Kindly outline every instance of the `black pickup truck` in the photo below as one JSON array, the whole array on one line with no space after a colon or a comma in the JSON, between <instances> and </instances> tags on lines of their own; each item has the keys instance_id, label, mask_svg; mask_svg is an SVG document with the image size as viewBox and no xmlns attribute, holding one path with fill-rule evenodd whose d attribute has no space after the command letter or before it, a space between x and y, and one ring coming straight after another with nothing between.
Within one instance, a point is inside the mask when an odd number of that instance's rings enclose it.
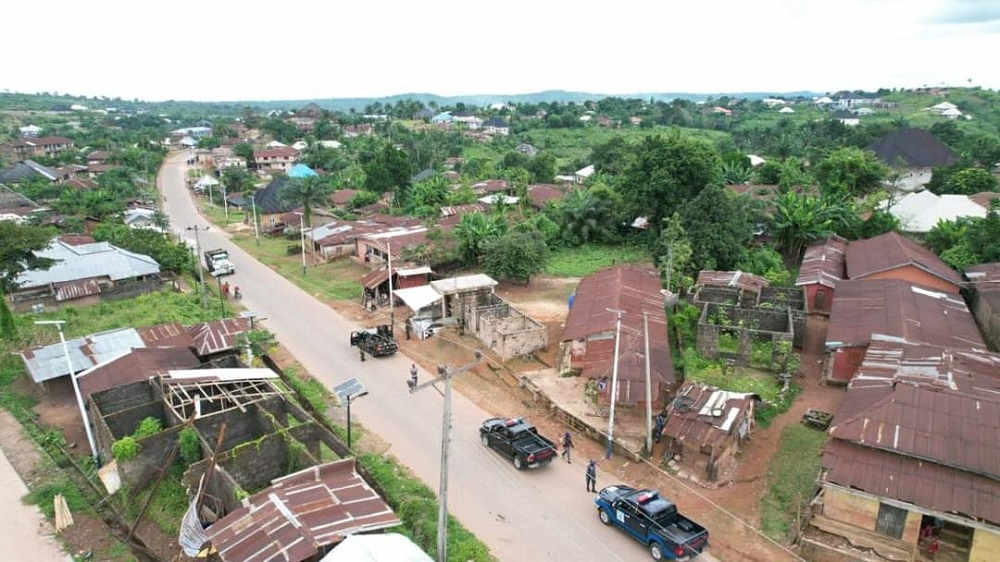
<instances>
[{"instance_id":1,"label":"black pickup truck","mask_svg":"<svg viewBox=\"0 0 1000 562\"><path fill-rule=\"evenodd\" d=\"M647 547L654 560L691 560L708 547L709 533L705 528L682 515L673 502L661 497L657 490L640 490L624 485L614 485L602 489L595 500L600 521L606 525L614 525Z\"/></svg>"},{"instance_id":2,"label":"black pickup truck","mask_svg":"<svg viewBox=\"0 0 1000 562\"><path fill-rule=\"evenodd\" d=\"M480 434L481 440L484 445L493 449L510 459L516 469L535 468L550 463L556 455L556 450L554 442L540 435L532 424L526 422L521 418L491 418L484 421L480 428Z\"/></svg>"},{"instance_id":3,"label":"black pickup truck","mask_svg":"<svg viewBox=\"0 0 1000 562\"><path fill-rule=\"evenodd\" d=\"M394 337L392 327L388 325L380 325L375 328L351 332L350 337L350 345L359 347L364 352L374 357L381 357L393 355L398 349L398 343Z\"/></svg>"}]
</instances>

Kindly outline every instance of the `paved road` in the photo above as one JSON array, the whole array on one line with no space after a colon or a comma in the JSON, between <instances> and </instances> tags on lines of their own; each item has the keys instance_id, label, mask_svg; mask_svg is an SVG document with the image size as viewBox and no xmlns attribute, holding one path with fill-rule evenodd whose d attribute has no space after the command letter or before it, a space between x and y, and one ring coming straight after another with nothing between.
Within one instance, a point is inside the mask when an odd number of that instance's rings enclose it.
<instances>
[{"instance_id":1,"label":"paved road","mask_svg":"<svg viewBox=\"0 0 1000 562\"><path fill-rule=\"evenodd\" d=\"M556 462L542 470L519 472L480 444L476 428L488 414L456 391L453 397L453 424L449 487L449 510L503 561L538 560L599 560L603 562L646 559L644 548L619 532L603 527L598 521L592 495L585 492L583 465ZM200 234L202 250L218 247L227 248L238 272L228 282L242 287L244 305L266 319L265 325L309 372L329 387L350 378L360 377L370 394L352 404L352 416L391 445L391 451L433 490L438 488L442 397L431 390L410 395L405 384L410 363L402 356L360 362L357 351L349 346L348 334L357 327L231 243L225 234L214 228ZM193 242L193 232L184 230L194 225L207 226L207 221L199 216L183 181L185 153L169 157L157 180L164 198L163 207L174 229ZM422 382L431 374L420 372ZM599 486L613 483L600 479Z\"/></svg>"}]
</instances>

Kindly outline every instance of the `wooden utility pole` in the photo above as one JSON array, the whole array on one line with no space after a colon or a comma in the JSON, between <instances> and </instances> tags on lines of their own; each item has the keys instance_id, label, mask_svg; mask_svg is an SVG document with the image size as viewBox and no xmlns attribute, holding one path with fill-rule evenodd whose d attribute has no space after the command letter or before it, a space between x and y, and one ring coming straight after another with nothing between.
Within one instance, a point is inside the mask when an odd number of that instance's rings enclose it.
<instances>
[{"instance_id":1,"label":"wooden utility pole","mask_svg":"<svg viewBox=\"0 0 1000 562\"><path fill-rule=\"evenodd\" d=\"M648 454L652 457L652 446L653 442L652 435L652 402L651 381L650 350L648 312L643 312L644 347L645 365L645 393L646 407L647 437L646 441Z\"/></svg>"},{"instance_id":2,"label":"wooden utility pole","mask_svg":"<svg viewBox=\"0 0 1000 562\"><path fill-rule=\"evenodd\" d=\"M453 369L449 369L443 365L439 365L437 370L440 377L421 384L414 387L410 392L414 392L443 381L444 385L444 401L442 425L442 433L439 486L439 504L437 538L438 562L447 562L447 527L448 517L447 502L448 480L448 460L450 444L451 410L451 381L453 377L469 370L479 363L482 357L480 352L476 350L474 360L466 365Z\"/></svg>"},{"instance_id":3,"label":"wooden utility pole","mask_svg":"<svg viewBox=\"0 0 1000 562\"><path fill-rule=\"evenodd\" d=\"M609 420L607 438L607 444L606 459L612 458L613 444L614 417L618 388L618 370L620 343L621 321L623 310L607 308L609 312L616 313L617 317L612 372L612 382L609 395Z\"/></svg>"}]
</instances>

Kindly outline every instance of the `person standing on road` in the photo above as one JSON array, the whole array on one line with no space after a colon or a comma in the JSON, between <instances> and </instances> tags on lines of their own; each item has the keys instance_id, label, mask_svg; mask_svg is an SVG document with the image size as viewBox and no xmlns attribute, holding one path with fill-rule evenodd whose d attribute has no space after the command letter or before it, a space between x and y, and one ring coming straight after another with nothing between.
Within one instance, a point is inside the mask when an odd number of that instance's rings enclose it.
<instances>
[{"instance_id":1,"label":"person standing on road","mask_svg":"<svg viewBox=\"0 0 1000 562\"><path fill-rule=\"evenodd\" d=\"M562 441L562 448L563 446L562 456L566 459L567 463L571 464L571 450L574 446L573 444L571 435L569 431L566 431L563 436Z\"/></svg>"},{"instance_id":2,"label":"person standing on road","mask_svg":"<svg viewBox=\"0 0 1000 562\"><path fill-rule=\"evenodd\" d=\"M411 364L410 373L410 377L408 383L409 388L412 393L414 391L418 383L418 371L415 364Z\"/></svg>"},{"instance_id":3,"label":"person standing on road","mask_svg":"<svg viewBox=\"0 0 1000 562\"><path fill-rule=\"evenodd\" d=\"M240 302L242 298L242 294L238 285L237 284L234 288L233 292L233 296L236 302Z\"/></svg>"},{"instance_id":4,"label":"person standing on road","mask_svg":"<svg viewBox=\"0 0 1000 562\"><path fill-rule=\"evenodd\" d=\"M228 282L229 281L225 281L221 287L223 296L227 301L229 298L230 290L230 286Z\"/></svg>"},{"instance_id":5,"label":"person standing on road","mask_svg":"<svg viewBox=\"0 0 1000 562\"><path fill-rule=\"evenodd\" d=\"M597 492L596 487L596 461L592 459L590 459L586 468L586 479L587 491L595 493Z\"/></svg>"}]
</instances>

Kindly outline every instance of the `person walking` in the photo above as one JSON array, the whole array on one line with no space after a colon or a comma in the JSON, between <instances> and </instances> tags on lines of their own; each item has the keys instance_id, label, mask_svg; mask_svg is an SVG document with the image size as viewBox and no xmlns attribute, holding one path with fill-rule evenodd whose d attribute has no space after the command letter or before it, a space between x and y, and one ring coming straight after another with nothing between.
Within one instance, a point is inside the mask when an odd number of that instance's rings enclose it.
<instances>
[{"instance_id":1,"label":"person walking","mask_svg":"<svg viewBox=\"0 0 1000 562\"><path fill-rule=\"evenodd\" d=\"M410 373L410 377L408 381L408 385L411 393L413 392L418 384L418 371L415 364L411 364Z\"/></svg>"},{"instance_id":2,"label":"person walking","mask_svg":"<svg viewBox=\"0 0 1000 562\"><path fill-rule=\"evenodd\" d=\"M242 298L242 294L238 285L234 286L233 294L234 299L236 302L240 302Z\"/></svg>"},{"instance_id":3,"label":"person walking","mask_svg":"<svg viewBox=\"0 0 1000 562\"><path fill-rule=\"evenodd\" d=\"M228 282L228 280L221 285L223 297L227 300L228 300L230 292L230 286Z\"/></svg>"},{"instance_id":4,"label":"person walking","mask_svg":"<svg viewBox=\"0 0 1000 562\"><path fill-rule=\"evenodd\" d=\"M586 468L586 479L587 491L595 493L597 492L596 487L596 462L594 459L590 459Z\"/></svg>"},{"instance_id":5,"label":"person walking","mask_svg":"<svg viewBox=\"0 0 1000 562\"><path fill-rule=\"evenodd\" d=\"M561 454L566 459L567 463L571 464L571 450L574 446L573 444L571 435L569 431L566 431L563 436L562 440L562 444L563 450Z\"/></svg>"}]
</instances>

